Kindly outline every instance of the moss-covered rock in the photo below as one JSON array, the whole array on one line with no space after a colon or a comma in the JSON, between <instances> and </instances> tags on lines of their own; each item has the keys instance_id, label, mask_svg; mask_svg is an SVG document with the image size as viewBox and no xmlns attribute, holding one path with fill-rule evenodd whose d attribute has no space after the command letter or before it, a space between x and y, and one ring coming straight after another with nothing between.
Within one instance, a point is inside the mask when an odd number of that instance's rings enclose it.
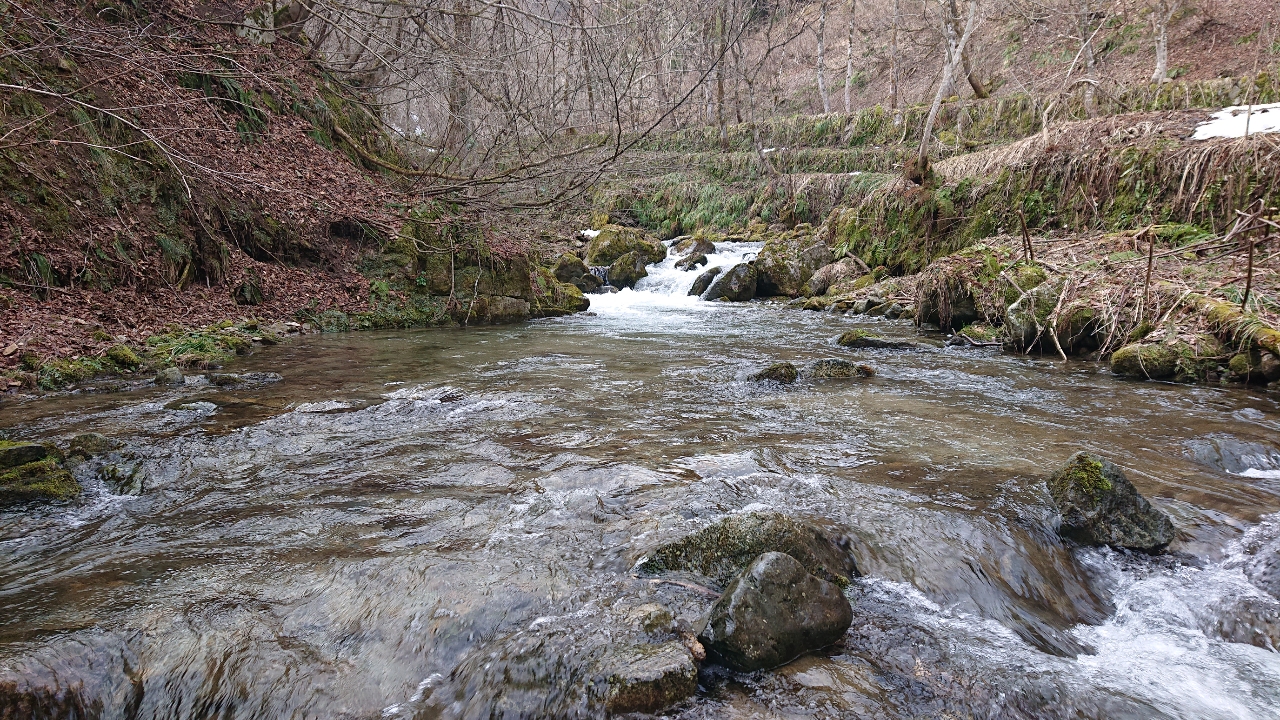
<instances>
[{"instance_id":1,"label":"moss-covered rock","mask_svg":"<svg viewBox=\"0 0 1280 720\"><path fill-rule=\"evenodd\" d=\"M648 276L646 256L639 252L633 251L620 256L610 265L606 276L610 285L619 288L631 288L642 279Z\"/></svg>"},{"instance_id":2,"label":"moss-covered rock","mask_svg":"<svg viewBox=\"0 0 1280 720\"><path fill-rule=\"evenodd\" d=\"M697 689L698 666L689 650L677 640L663 643L613 646L597 664L596 671L605 684L604 709L611 714L636 713L656 713L691 696Z\"/></svg>"},{"instance_id":3,"label":"moss-covered rock","mask_svg":"<svg viewBox=\"0 0 1280 720\"><path fill-rule=\"evenodd\" d=\"M994 326L983 323L973 323L962 328L958 333L978 343L988 343L997 342L1005 337L1006 329L1003 325Z\"/></svg>"},{"instance_id":4,"label":"moss-covered rock","mask_svg":"<svg viewBox=\"0 0 1280 720\"><path fill-rule=\"evenodd\" d=\"M1048 490L1062 517L1059 531L1063 536L1087 545L1105 545L1149 552L1160 551L1175 538L1175 529L1168 517L1151 506L1134 487L1120 468L1107 460L1085 452L1078 452L1048 480Z\"/></svg>"},{"instance_id":5,"label":"moss-covered rock","mask_svg":"<svg viewBox=\"0 0 1280 720\"><path fill-rule=\"evenodd\" d=\"M666 258L667 249L661 242L644 234L641 230L614 225L607 225L600 229L599 234L589 242L586 253L586 264L594 266L609 266L623 256L635 252L642 258L645 265L659 262Z\"/></svg>"},{"instance_id":6,"label":"moss-covered rock","mask_svg":"<svg viewBox=\"0 0 1280 720\"><path fill-rule=\"evenodd\" d=\"M118 442L98 433L86 433L75 436L68 445L68 456L86 458L101 455L115 449L119 446Z\"/></svg>"},{"instance_id":7,"label":"moss-covered rock","mask_svg":"<svg viewBox=\"0 0 1280 720\"><path fill-rule=\"evenodd\" d=\"M107 349L106 353L106 357L121 368L132 369L141 365L143 361L134 350L123 344L117 344Z\"/></svg>"},{"instance_id":8,"label":"moss-covered rock","mask_svg":"<svg viewBox=\"0 0 1280 720\"><path fill-rule=\"evenodd\" d=\"M861 377L865 378L875 376L875 369L868 365L855 363L840 359L821 359L813 362L806 366L804 374L807 377L817 379Z\"/></svg>"},{"instance_id":9,"label":"moss-covered rock","mask_svg":"<svg viewBox=\"0 0 1280 720\"><path fill-rule=\"evenodd\" d=\"M813 273L809 280L806 294L814 296L826 295L829 289L842 283L864 276L861 263L854 258L848 257L821 267Z\"/></svg>"},{"instance_id":10,"label":"moss-covered rock","mask_svg":"<svg viewBox=\"0 0 1280 720\"><path fill-rule=\"evenodd\" d=\"M700 255L710 255L716 253L716 248L714 243L708 236L701 234L695 234L679 241L674 244L673 250L686 258L691 256Z\"/></svg>"},{"instance_id":11,"label":"moss-covered rock","mask_svg":"<svg viewBox=\"0 0 1280 720\"><path fill-rule=\"evenodd\" d=\"M535 317L555 317L585 311L590 307L590 302L578 285L559 281L556 276L546 269L539 269L534 282L535 293L530 306L530 316ZM579 280L587 277L596 278L588 273Z\"/></svg>"},{"instance_id":12,"label":"moss-covered rock","mask_svg":"<svg viewBox=\"0 0 1280 720\"><path fill-rule=\"evenodd\" d=\"M766 381L770 381L782 384L792 384L798 379L799 375L798 369L792 363L786 362L782 362L773 364L766 368L749 376L750 380L759 382Z\"/></svg>"},{"instance_id":13,"label":"moss-covered rock","mask_svg":"<svg viewBox=\"0 0 1280 720\"><path fill-rule=\"evenodd\" d=\"M1177 346L1160 343L1138 343L1125 346L1115 351L1112 355L1110 364L1111 370L1116 375L1135 378L1162 379L1172 378L1177 374L1179 361L1182 354Z\"/></svg>"},{"instance_id":14,"label":"moss-covered rock","mask_svg":"<svg viewBox=\"0 0 1280 720\"><path fill-rule=\"evenodd\" d=\"M49 447L38 443L0 440L0 470L8 469L45 459L53 453Z\"/></svg>"},{"instance_id":15,"label":"moss-covered rock","mask_svg":"<svg viewBox=\"0 0 1280 720\"><path fill-rule=\"evenodd\" d=\"M668 572L690 572L705 578L720 587L763 552L783 552L798 560L811 574L843 586L860 574L849 548L848 540L816 526L776 512L754 512L729 516L682 539L654 548L640 564L640 571L650 575Z\"/></svg>"},{"instance_id":16,"label":"moss-covered rock","mask_svg":"<svg viewBox=\"0 0 1280 720\"><path fill-rule=\"evenodd\" d=\"M678 269L687 271L692 270L700 266L706 266L709 260L706 254L700 253L692 253L676 262L675 267Z\"/></svg>"},{"instance_id":17,"label":"moss-covered rock","mask_svg":"<svg viewBox=\"0 0 1280 720\"><path fill-rule=\"evenodd\" d=\"M802 223L794 229L786 232L769 236L755 261L760 276L758 294L762 296L777 296L800 297L808 289L807 284L817 271L834 261L834 254L828 243L827 234Z\"/></svg>"},{"instance_id":18,"label":"moss-covered rock","mask_svg":"<svg viewBox=\"0 0 1280 720\"><path fill-rule=\"evenodd\" d=\"M590 292L600 287L602 283L595 275L591 273L589 268L579 257L567 253L560 256L551 271L557 281L563 283L568 283L573 285L583 292Z\"/></svg>"},{"instance_id":19,"label":"moss-covered rock","mask_svg":"<svg viewBox=\"0 0 1280 720\"><path fill-rule=\"evenodd\" d=\"M0 473L0 508L30 502L52 502L69 500L79 494L81 489L79 484L55 457L43 457L42 459L9 468Z\"/></svg>"},{"instance_id":20,"label":"moss-covered rock","mask_svg":"<svg viewBox=\"0 0 1280 720\"><path fill-rule=\"evenodd\" d=\"M915 343L908 341L890 339L864 329L855 329L843 333L836 341L838 345L852 349L904 349L916 347Z\"/></svg>"}]
</instances>

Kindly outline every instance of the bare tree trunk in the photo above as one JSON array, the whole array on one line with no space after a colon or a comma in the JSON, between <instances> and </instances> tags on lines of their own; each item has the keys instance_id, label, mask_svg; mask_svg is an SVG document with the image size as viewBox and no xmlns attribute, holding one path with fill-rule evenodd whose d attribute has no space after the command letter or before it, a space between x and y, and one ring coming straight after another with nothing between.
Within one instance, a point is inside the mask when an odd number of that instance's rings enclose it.
<instances>
[{"instance_id":1,"label":"bare tree trunk","mask_svg":"<svg viewBox=\"0 0 1280 720\"><path fill-rule=\"evenodd\" d=\"M901 0L894 0L894 5L890 38L890 89L889 106L893 113L893 121L895 126L900 125L903 119L898 107L899 95L899 80L900 64L898 38L898 33L901 20Z\"/></svg>"},{"instance_id":2,"label":"bare tree trunk","mask_svg":"<svg viewBox=\"0 0 1280 720\"><path fill-rule=\"evenodd\" d=\"M961 54L962 69L976 98L983 99L989 97L989 93L972 70L967 49ZM959 25L959 14L955 0L950 0L949 11L949 17L953 31L958 37L962 32Z\"/></svg>"},{"instance_id":3,"label":"bare tree trunk","mask_svg":"<svg viewBox=\"0 0 1280 720\"><path fill-rule=\"evenodd\" d=\"M825 46L825 27L827 8L827 0L823 0L820 4L820 14L817 35L817 80L824 113L830 113L830 102L826 84L825 71L826 67Z\"/></svg>"},{"instance_id":4,"label":"bare tree trunk","mask_svg":"<svg viewBox=\"0 0 1280 720\"><path fill-rule=\"evenodd\" d=\"M1181 0L1160 0L1152 9L1151 19L1155 43L1155 68L1150 81L1156 83L1164 83L1169 81L1168 70L1168 26L1181 4Z\"/></svg>"},{"instance_id":5,"label":"bare tree trunk","mask_svg":"<svg viewBox=\"0 0 1280 720\"><path fill-rule=\"evenodd\" d=\"M970 38L977 24L979 13L979 0L970 0L968 18L962 36L957 38L953 27L946 20L947 11L944 7L943 28L949 47L948 59L944 67L942 81L940 82L924 126L917 161L917 170L927 176L928 152L932 137L933 130L945 92L953 80L959 61Z\"/></svg>"},{"instance_id":6,"label":"bare tree trunk","mask_svg":"<svg viewBox=\"0 0 1280 720\"><path fill-rule=\"evenodd\" d=\"M723 60L726 52L727 34L727 14L725 6L726 3L722 3L718 20L718 36L719 44L717 57L713 59L715 63L716 87L716 115L719 132L721 151L728 151L727 127L725 115L725 102Z\"/></svg>"},{"instance_id":7,"label":"bare tree trunk","mask_svg":"<svg viewBox=\"0 0 1280 720\"><path fill-rule=\"evenodd\" d=\"M852 113L851 88L853 81L853 51L855 32L855 20L856 0L850 0L847 43L845 80L844 91L844 104L846 113Z\"/></svg>"},{"instance_id":8,"label":"bare tree trunk","mask_svg":"<svg viewBox=\"0 0 1280 720\"><path fill-rule=\"evenodd\" d=\"M1086 80L1084 92L1084 103L1086 111L1089 117L1096 117L1098 113L1096 98L1096 59L1093 44L1093 9L1092 0L1082 0L1079 25L1082 41L1081 53L1085 62L1086 74Z\"/></svg>"},{"instance_id":9,"label":"bare tree trunk","mask_svg":"<svg viewBox=\"0 0 1280 720\"><path fill-rule=\"evenodd\" d=\"M456 156L461 157L463 144L467 141L470 131L467 115L468 85L461 67L454 67L451 74L448 101L449 116L445 136L445 146ZM469 47L471 25L470 0L455 0L453 19L453 41L455 45L455 64L463 62L456 55L460 55Z\"/></svg>"}]
</instances>

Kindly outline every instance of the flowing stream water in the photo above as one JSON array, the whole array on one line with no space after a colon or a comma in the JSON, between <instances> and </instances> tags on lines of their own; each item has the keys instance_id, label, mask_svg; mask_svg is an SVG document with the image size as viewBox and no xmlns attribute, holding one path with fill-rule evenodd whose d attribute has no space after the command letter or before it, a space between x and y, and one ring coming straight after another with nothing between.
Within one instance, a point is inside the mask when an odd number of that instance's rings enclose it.
<instances>
[{"instance_id":1,"label":"flowing stream water","mask_svg":"<svg viewBox=\"0 0 1280 720\"><path fill-rule=\"evenodd\" d=\"M0 513L0 715L18 717L185 718L488 718L596 716L589 663L611 647L643 639L633 620L639 606L656 602L690 625L713 600L695 587L637 577L632 569L648 549L733 513L770 508L848 532L863 577L848 588L856 619L842 643L773 671L743 676L705 666L697 694L664 714L686 718L1280 718L1280 656L1273 647L1277 601L1250 584L1243 570L1249 550L1280 536L1280 411L1273 393L1117 380L1098 365L1005 355L988 348L947 347L905 322L792 310L773 302L715 303L685 295L697 272L676 271L673 256L633 290L593 296L591 313L515 326L309 336L244 358L229 370L279 372L283 381L235 390L203 385L52 397L0 405L0 425L15 437L65 440L92 431L120 440L146 480L139 495L117 495L81 466L86 495L74 504ZM1058 540L1044 478L1080 448L1111 457L1180 530L1169 555L1157 557L1072 547ZM872 364L876 377L801 381L791 386L750 382L746 376L776 360L803 363L832 356ZM855 326L924 342L919 350L845 351L831 339ZM727 268L758 248L726 244L710 262Z\"/></svg>"}]
</instances>

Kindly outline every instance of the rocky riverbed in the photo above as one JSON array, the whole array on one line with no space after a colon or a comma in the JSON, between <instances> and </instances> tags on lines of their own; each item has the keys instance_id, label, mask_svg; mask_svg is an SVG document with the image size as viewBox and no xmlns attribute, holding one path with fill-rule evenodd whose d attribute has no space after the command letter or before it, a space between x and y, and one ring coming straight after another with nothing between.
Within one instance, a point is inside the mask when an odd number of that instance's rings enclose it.
<instances>
[{"instance_id":1,"label":"rocky riverbed","mask_svg":"<svg viewBox=\"0 0 1280 720\"><path fill-rule=\"evenodd\" d=\"M101 712L166 717L588 717L629 711L679 717L1280 717L1275 548L1280 536L1280 410L1271 396L1244 389L1131 382L1087 362L1063 365L978 344L948 345L904 318L797 311L781 301L733 304L687 294L697 272L678 269L672 252L627 290L591 296L591 312L507 327L310 335L177 382L19 401L0 406L15 469L45 461L79 486L64 497L10 502L0 514L0 582L7 621L0 633L0 709L20 716L67 717ZM717 244L706 266L733 266L755 260L762 244Z\"/></svg>"}]
</instances>

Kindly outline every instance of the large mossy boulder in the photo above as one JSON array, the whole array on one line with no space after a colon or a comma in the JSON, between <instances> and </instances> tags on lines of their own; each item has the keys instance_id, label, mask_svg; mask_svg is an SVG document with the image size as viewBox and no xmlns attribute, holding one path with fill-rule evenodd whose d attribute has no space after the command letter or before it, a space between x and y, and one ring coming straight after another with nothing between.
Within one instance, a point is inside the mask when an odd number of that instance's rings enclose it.
<instances>
[{"instance_id":1,"label":"large mossy boulder","mask_svg":"<svg viewBox=\"0 0 1280 720\"><path fill-rule=\"evenodd\" d=\"M716 277L702 297L707 300L717 300L722 299L735 302L747 301L755 297L757 289L758 275L756 268L750 263L741 263Z\"/></svg>"},{"instance_id":2,"label":"large mossy boulder","mask_svg":"<svg viewBox=\"0 0 1280 720\"><path fill-rule=\"evenodd\" d=\"M644 255L638 252L629 252L616 259L608 268L607 277L609 284L620 289L625 288L631 288L642 279L648 276L646 267L647 263Z\"/></svg>"},{"instance_id":3,"label":"large mossy boulder","mask_svg":"<svg viewBox=\"0 0 1280 720\"><path fill-rule=\"evenodd\" d=\"M1147 552L1158 552L1175 539L1175 528L1167 516L1153 507L1134 487L1120 468L1109 461L1086 452L1078 452L1070 458L1064 466L1051 476L1048 482L1049 492L1061 515L1060 534L1084 545L1103 545Z\"/></svg>"},{"instance_id":4,"label":"large mossy boulder","mask_svg":"<svg viewBox=\"0 0 1280 720\"><path fill-rule=\"evenodd\" d=\"M722 268L718 266L708 269L698 276L695 280L688 293L689 296L702 296L710 287L713 282L722 272Z\"/></svg>"},{"instance_id":5,"label":"large mossy boulder","mask_svg":"<svg viewBox=\"0 0 1280 720\"><path fill-rule=\"evenodd\" d=\"M1101 338L1097 310L1086 300L1078 300L1058 305L1063 286L1062 280L1043 282L1030 290L1020 293L1007 309L1004 320L1007 347L1015 351L1024 352L1034 349L1055 352L1060 347L1065 353L1080 354L1098 349ZM1050 332L1056 335L1056 346Z\"/></svg>"},{"instance_id":6,"label":"large mossy boulder","mask_svg":"<svg viewBox=\"0 0 1280 720\"><path fill-rule=\"evenodd\" d=\"M792 230L769 236L755 261L759 276L757 294L764 296L778 296L799 297L806 292L809 281L818 270L834 261L834 254L828 243L827 232L816 230L807 224L801 224Z\"/></svg>"},{"instance_id":7,"label":"large mossy boulder","mask_svg":"<svg viewBox=\"0 0 1280 720\"><path fill-rule=\"evenodd\" d=\"M51 447L36 443L0 441L0 508L32 502L48 502L69 500L79 494L81 489L79 484L63 466L61 454Z\"/></svg>"},{"instance_id":8,"label":"large mossy boulder","mask_svg":"<svg viewBox=\"0 0 1280 720\"><path fill-rule=\"evenodd\" d=\"M0 440L0 470L8 469L45 459L52 453L47 446L32 442L17 442Z\"/></svg>"},{"instance_id":9,"label":"large mossy boulder","mask_svg":"<svg viewBox=\"0 0 1280 720\"><path fill-rule=\"evenodd\" d=\"M815 271L808 281L808 295L819 296L826 294L830 288L843 284L852 282L861 277L866 277L862 270L863 266L856 258L848 257L824 266Z\"/></svg>"},{"instance_id":10,"label":"large mossy boulder","mask_svg":"<svg viewBox=\"0 0 1280 720\"><path fill-rule=\"evenodd\" d=\"M783 552L798 560L809 573L843 586L859 574L848 540L816 526L776 512L752 512L729 516L684 538L654 548L641 563L640 571L649 575L670 572L687 572L700 576L721 587L756 557L767 552Z\"/></svg>"},{"instance_id":11,"label":"large mossy boulder","mask_svg":"<svg viewBox=\"0 0 1280 720\"><path fill-rule=\"evenodd\" d=\"M663 643L613 646L597 664L596 671L604 686L604 707L609 714L637 713L656 713L693 695L697 688L698 665L686 646L677 640Z\"/></svg>"},{"instance_id":12,"label":"large mossy boulder","mask_svg":"<svg viewBox=\"0 0 1280 720\"><path fill-rule=\"evenodd\" d=\"M767 552L754 559L743 572L733 578L710 611L698 637L711 659L739 672L748 672L781 666L808 652L828 646L842 638L852 623L852 608L838 585L811 575L800 562L783 552Z\"/></svg>"},{"instance_id":13,"label":"large mossy boulder","mask_svg":"<svg viewBox=\"0 0 1280 720\"><path fill-rule=\"evenodd\" d=\"M571 284L583 293L595 292L603 285L602 281L592 273L587 265L578 256L566 253L560 256L551 271L557 281L563 283Z\"/></svg>"},{"instance_id":14,"label":"large mossy boulder","mask_svg":"<svg viewBox=\"0 0 1280 720\"><path fill-rule=\"evenodd\" d=\"M667 248L659 241L644 234L641 230L615 225L606 225L600 230L598 235L589 242L586 253L586 264L593 266L611 266L620 258L630 253L637 253L645 265L659 262L667 257Z\"/></svg>"},{"instance_id":15,"label":"large mossy boulder","mask_svg":"<svg viewBox=\"0 0 1280 720\"><path fill-rule=\"evenodd\" d=\"M534 292L530 302L529 313L531 317L556 317L584 311L590 308L590 302L579 285L572 283L560 281L554 272L540 268L533 281ZM599 287L599 281L588 273L578 279L592 278Z\"/></svg>"},{"instance_id":16,"label":"large mossy boulder","mask_svg":"<svg viewBox=\"0 0 1280 720\"><path fill-rule=\"evenodd\" d=\"M1163 343L1137 343L1121 347L1112 354L1110 366L1112 373L1124 377L1154 379L1166 379L1174 377L1178 370L1178 365L1181 355L1177 346Z\"/></svg>"},{"instance_id":17,"label":"large mossy boulder","mask_svg":"<svg viewBox=\"0 0 1280 720\"><path fill-rule=\"evenodd\" d=\"M704 235L698 234L681 239L673 245L673 250L686 258L697 255L710 255L716 253L716 248L714 243Z\"/></svg>"},{"instance_id":18,"label":"large mossy boulder","mask_svg":"<svg viewBox=\"0 0 1280 720\"><path fill-rule=\"evenodd\" d=\"M1008 250L978 244L930 263L920 275L916 288L915 304L918 322L934 324L945 330L958 329L979 321L989 325L1004 324L1008 306L1019 301L1023 293L1042 284L1046 277L1044 269L1035 264L1015 263L1005 266Z\"/></svg>"}]
</instances>

